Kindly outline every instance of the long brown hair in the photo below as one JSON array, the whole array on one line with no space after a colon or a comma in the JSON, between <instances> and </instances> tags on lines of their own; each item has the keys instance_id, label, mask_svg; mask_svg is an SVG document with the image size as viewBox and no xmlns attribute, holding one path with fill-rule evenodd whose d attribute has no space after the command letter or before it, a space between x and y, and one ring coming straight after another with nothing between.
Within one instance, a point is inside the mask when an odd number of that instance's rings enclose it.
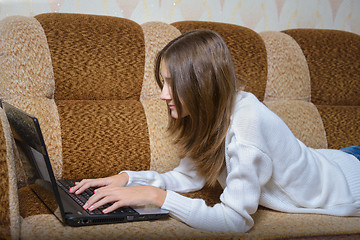
<instances>
[{"instance_id":1,"label":"long brown hair","mask_svg":"<svg viewBox=\"0 0 360 240\"><path fill-rule=\"evenodd\" d=\"M171 78L169 83L172 91L172 97L175 104L178 116L183 116L184 108L188 114L186 117L181 117L174 119L170 115L168 129L170 135L174 137L176 145L179 146L180 157L190 157L195 163L199 174L207 179L207 185L214 185L224 166L225 160L225 140L227 131L229 126L235 97L237 89L235 72L230 52L225 43L219 34L210 30L195 30L184 34L170 42L167 46L158 53L155 65L155 73L156 81L161 89L163 85L160 72L161 61L164 61L169 71Z\"/></svg>"}]
</instances>

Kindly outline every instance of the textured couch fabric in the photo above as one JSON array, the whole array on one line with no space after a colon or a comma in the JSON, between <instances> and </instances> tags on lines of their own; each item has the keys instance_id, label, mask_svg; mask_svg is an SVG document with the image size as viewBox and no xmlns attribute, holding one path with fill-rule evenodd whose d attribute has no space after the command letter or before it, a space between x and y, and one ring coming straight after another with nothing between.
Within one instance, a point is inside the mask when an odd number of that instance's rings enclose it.
<instances>
[{"instance_id":1,"label":"textured couch fabric","mask_svg":"<svg viewBox=\"0 0 360 240\"><path fill-rule=\"evenodd\" d=\"M153 170L164 172L176 167L179 161L176 151L166 133L168 116L166 104L159 99L159 91L153 75L155 54L170 41L185 31L200 28L212 29L220 33L228 45L232 55L238 77L246 82L245 90L252 92L285 121L297 137L309 146L316 148L337 148L352 145L360 145L360 47L360 36L342 31L303 29L257 33L247 28L231 24L191 21L171 23L151 22L140 25L130 20L115 17L74 14L43 14L33 17L10 17L0 21L0 97L39 118L55 173L57 178L89 178L102 177L115 174L122 170ZM24 155L13 141L4 112L0 108L0 192L0 238L23 239L218 239L291 238L342 238L355 239L360 237L360 218L330 216L310 214L292 214L273 211L262 207L254 214L255 226L248 233L208 232L194 229L172 218L156 221L104 225L74 228L62 225L27 185L25 176L26 168L22 163ZM210 205L217 203L222 190L218 184L215 188L206 188L198 192L185 194L190 197L201 197Z\"/></svg>"},{"instance_id":2,"label":"textured couch fabric","mask_svg":"<svg viewBox=\"0 0 360 240\"><path fill-rule=\"evenodd\" d=\"M359 136L360 108L360 46L360 39L358 35L347 32L331 30L313 30L297 29L284 31L298 42L306 58L310 72L311 80L311 100L317 107L323 121L327 136L328 148L340 148L345 146L356 145L360 144Z\"/></svg>"}]
</instances>

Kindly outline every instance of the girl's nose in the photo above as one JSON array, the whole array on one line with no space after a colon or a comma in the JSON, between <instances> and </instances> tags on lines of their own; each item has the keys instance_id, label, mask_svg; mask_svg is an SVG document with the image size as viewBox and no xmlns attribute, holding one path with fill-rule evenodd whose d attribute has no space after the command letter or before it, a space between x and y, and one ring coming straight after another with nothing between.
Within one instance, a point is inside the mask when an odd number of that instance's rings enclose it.
<instances>
[{"instance_id":1,"label":"girl's nose","mask_svg":"<svg viewBox=\"0 0 360 240\"><path fill-rule=\"evenodd\" d=\"M160 99L165 100L171 100L171 93L169 88L166 83L165 85L164 83L164 85L161 92Z\"/></svg>"}]
</instances>

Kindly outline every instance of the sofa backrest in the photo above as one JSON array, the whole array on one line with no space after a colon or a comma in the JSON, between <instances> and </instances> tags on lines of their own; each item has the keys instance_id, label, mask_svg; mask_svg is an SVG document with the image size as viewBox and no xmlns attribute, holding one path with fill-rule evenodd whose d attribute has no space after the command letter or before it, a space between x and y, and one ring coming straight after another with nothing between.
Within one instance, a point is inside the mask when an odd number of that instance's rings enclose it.
<instances>
[{"instance_id":1,"label":"sofa backrest","mask_svg":"<svg viewBox=\"0 0 360 240\"><path fill-rule=\"evenodd\" d=\"M228 46L233 59L238 78L242 79L246 82L245 90L254 93L260 101L264 101L266 105L283 119L297 137L306 144L313 147L326 147L327 145L324 130L321 119L315 107L309 103L310 97L310 79L306 62L301 50L294 40L286 38L286 34L282 34L278 32L259 34L252 30L241 26L224 23L193 21L182 21L171 24L183 32L203 28L215 30L221 35ZM292 72L296 67L300 67L300 72ZM286 58L289 53L291 57Z\"/></svg>"},{"instance_id":2,"label":"sofa backrest","mask_svg":"<svg viewBox=\"0 0 360 240\"><path fill-rule=\"evenodd\" d=\"M260 36L254 31L248 28L232 24L212 22L192 21L182 21L170 24L178 28L183 33L191 30L204 28L213 30L219 33L226 43L231 53L235 68L236 73L238 78L246 82L245 90L253 93L263 102L265 93L267 74L267 62L265 45Z\"/></svg>"},{"instance_id":3,"label":"sofa backrest","mask_svg":"<svg viewBox=\"0 0 360 240\"><path fill-rule=\"evenodd\" d=\"M54 97L58 110L61 127L63 163L63 177L82 178L87 177L101 177L115 174L124 169L137 170L150 168L150 152L148 131L145 114L142 105L139 100L141 91L144 72L145 54L144 38L141 26L130 20L113 17L76 14L42 14L35 17L40 23L44 30L50 50L55 82L55 93Z\"/></svg>"},{"instance_id":4,"label":"sofa backrest","mask_svg":"<svg viewBox=\"0 0 360 240\"><path fill-rule=\"evenodd\" d=\"M337 30L303 29L284 30L283 32L294 38L301 48L305 56L309 68L311 80L311 102L315 104L321 116L325 129L329 148L339 148L354 145L360 145L360 76L360 36L353 33Z\"/></svg>"},{"instance_id":5,"label":"sofa backrest","mask_svg":"<svg viewBox=\"0 0 360 240\"><path fill-rule=\"evenodd\" d=\"M190 30L202 28L212 29L220 33L228 45L232 55L238 77L244 79L247 84L245 90L252 92L272 110L283 119L298 138L310 147L319 148L339 148L351 145L359 145L360 121L360 57L360 36L355 34L336 30L304 29L287 30L282 32L266 32L258 34L247 28L231 24L195 21L184 21L171 23L183 33Z\"/></svg>"}]
</instances>

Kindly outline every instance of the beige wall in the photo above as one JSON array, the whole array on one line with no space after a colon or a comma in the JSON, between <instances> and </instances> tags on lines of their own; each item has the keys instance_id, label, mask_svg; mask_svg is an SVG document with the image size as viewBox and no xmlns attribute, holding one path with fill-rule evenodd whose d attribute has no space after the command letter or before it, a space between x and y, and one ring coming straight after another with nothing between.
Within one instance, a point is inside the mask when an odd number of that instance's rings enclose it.
<instances>
[{"instance_id":1,"label":"beige wall","mask_svg":"<svg viewBox=\"0 0 360 240\"><path fill-rule=\"evenodd\" d=\"M40 13L51 12L61 12L82 13L117 16L131 19L141 24L150 21L162 21L167 23L184 20L195 20L212 21L232 23L248 27L258 32L269 30L280 30L294 28L320 28L344 30L360 34L360 0L0 0L0 20L6 16L17 15L32 16Z\"/></svg>"}]
</instances>

